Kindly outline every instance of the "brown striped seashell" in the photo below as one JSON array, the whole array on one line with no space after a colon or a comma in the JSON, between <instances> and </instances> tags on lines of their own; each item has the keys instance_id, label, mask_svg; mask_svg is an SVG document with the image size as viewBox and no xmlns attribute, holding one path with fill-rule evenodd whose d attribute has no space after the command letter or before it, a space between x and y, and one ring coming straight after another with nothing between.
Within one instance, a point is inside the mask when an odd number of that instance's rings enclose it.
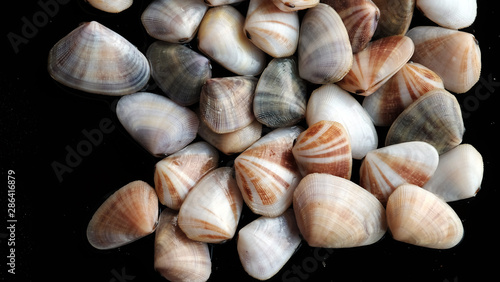
<instances>
[{"instance_id":1,"label":"brown striped seashell","mask_svg":"<svg viewBox=\"0 0 500 282\"><path fill-rule=\"evenodd\" d=\"M425 189L437 195L447 202L465 199L473 197L478 193L480 189L484 171L484 165L482 156L471 144L461 144L440 156L438 167L432 177L423 187Z\"/></svg>"},{"instance_id":2,"label":"brown striped seashell","mask_svg":"<svg viewBox=\"0 0 500 282\"><path fill-rule=\"evenodd\" d=\"M448 249L454 247L462 240L464 230L461 220L452 208L448 204L432 193L415 185L409 184L404 184L397 188L391 195L388 200L386 213L388 226L392 235L395 240L418 246L436 249Z\"/></svg>"},{"instance_id":3,"label":"brown striped seashell","mask_svg":"<svg viewBox=\"0 0 500 282\"><path fill-rule=\"evenodd\" d=\"M210 254L207 243L198 242L190 239L185 235L178 225L178 216L177 212L165 208L160 215L159 223L156 230L154 248L154 267L162 276L170 281L206 281L210 278L212 264Z\"/></svg>"},{"instance_id":4,"label":"brown striped seashell","mask_svg":"<svg viewBox=\"0 0 500 282\"><path fill-rule=\"evenodd\" d=\"M411 141L424 141L434 146L440 155L460 144L465 130L461 110L456 97L443 89L435 89L426 93L414 102L401 113L391 126L387 134L385 142L386 146L399 143Z\"/></svg>"},{"instance_id":5,"label":"brown striped seashell","mask_svg":"<svg viewBox=\"0 0 500 282\"><path fill-rule=\"evenodd\" d=\"M86 0L90 5L99 10L110 13L119 13L127 9L133 4L133 0Z\"/></svg>"},{"instance_id":6,"label":"brown striped seashell","mask_svg":"<svg viewBox=\"0 0 500 282\"><path fill-rule=\"evenodd\" d=\"M380 148L370 152L366 156L363 161L360 168L360 186L371 192L384 206L390 194L399 186L406 183L413 184L421 187L429 180L437 168L439 160L439 156L437 150L431 145L425 142L417 141L411 141Z\"/></svg>"},{"instance_id":7,"label":"brown striped seashell","mask_svg":"<svg viewBox=\"0 0 500 282\"><path fill-rule=\"evenodd\" d=\"M234 164L236 180L245 202L252 211L257 214L272 217L282 214L291 205L293 191L301 179L301 175L296 164L292 153L293 141L303 131L299 126L288 127L276 129L264 136L247 149L236 158Z\"/></svg>"},{"instance_id":8,"label":"brown striped seashell","mask_svg":"<svg viewBox=\"0 0 500 282\"><path fill-rule=\"evenodd\" d=\"M338 176L346 179L350 179L352 170L352 156L350 143L350 139L348 133L342 124L334 121L327 121L323 120L312 125L298 136L292 150L293 154L302 176L312 173L326 173Z\"/></svg>"},{"instance_id":9,"label":"brown striped seashell","mask_svg":"<svg viewBox=\"0 0 500 282\"><path fill-rule=\"evenodd\" d=\"M378 25L374 36L376 39L395 35L404 35L408 30L412 20L415 6L415 0L372 0L375 4L380 10L380 17Z\"/></svg>"},{"instance_id":10,"label":"brown striped seashell","mask_svg":"<svg viewBox=\"0 0 500 282\"><path fill-rule=\"evenodd\" d=\"M187 237L193 240L210 243L221 243L234 237L243 206L243 201L241 195L234 178L234 170L229 167L222 167L211 171L200 180L191 190L181 206L179 213L178 224Z\"/></svg>"},{"instance_id":11,"label":"brown striped seashell","mask_svg":"<svg viewBox=\"0 0 500 282\"><path fill-rule=\"evenodd\" d=\"M270 0L250 0L245 21L244 28L245 33L252 43L268 54L274 57L285 57L293 55L297 48L299 36L299 17L297 12L284 12L279 9Z\"/></svg>"},{"instance_id":12,"label":"brown striped seashell","mask_svg":"<svg viewBox=\"0 0 500 282\"><path fill-rule=\"evenodd\" d=\"M355 54L352 67L348 74L340 81L337 84L344 89L352 93L367 96L373 93L379 88L405 65L411 57L414 51L414 45L411 39L405 36L392 36L370 42L365 49Z\"/></svg>"},{"instance_id":13,"label":"brown striped seashell","mask_svg":"<svg viewBox=\"0 0 500 282\"><path fill-rule=\"evenodd\" d=\"M415 51L411 59L415 62L423 65L434 71L442 78L445 88L450 91L457 93L464 93L470 90L479 80L481 69L481 53L478 42L473 35L467 32L432 26L422 26L412 28L407 34L413 41L415 45Z\"/></svg>"},{"instance_id":14,"label":"brown striped seashell","mask_svg":"<svg viewBox=\"0 0 500 282\"><path fill-rule=\"evenodd\" d=\"M155 189L161 203L166 206L174 210L179 210L180 207L188 193L201 178L209 172L217 167L219 158L218 151L206 142L197 142L189 145L177 152L156 163L154 177Z\"/></svg>"},{"instance_id":15,"label":"brown striped seashell","mask_svg":"<svg viewBox=\"0 0 500 282\"><path fill-rule=\"evenodd\" d=\"M387 228L385 210L381 203L370 193L356 184L346 179L328 174L313 173L304 177L296 189L293 196L293 206L299 229L303 237L311 247L336 248L343 248L370 245L380 240L384 235Z\"/></svg>"},{"instance_id":16,"label":"brown striped seashell","mask_svg":"<svg viewBox=\"0 0 500 282\"><path fill-rule=\"evenodd\" d=\"M435 72L420 64L409 62L376 91L372 94L364 98L362 106L368 113L376 126L390 126L403 110L420 97L429 91L438 88L445 88L441 79Z\"/></svg>"},{"instance_id":17,"label":"brown striped seashell","mask_svg":"<svg viewBox=\"0 0 500 282\"><path fill-rule=\"evenodd\" d=\"M94 247L98 249L110 249L122 246L137 240L154 232L157 225L159 212L158 207L158 199L154 189L148 183L141 181L133 181L124 186L119 189L106 199L96 211L89 222L86 233L89 243Z\"/></svg>"},{"instance_id":18,"label":"brown striped seashell","mask_svg":"<svg viewBox=\"0 0 500 282\"><path fill-rule=\"evenodd\" d=\"M416 7L428 18L442 27L453 29L461 29L471 26L477 15L477 0L443 0L439 1L427 0L416 0Z\"/></svg>"}]
</instances>

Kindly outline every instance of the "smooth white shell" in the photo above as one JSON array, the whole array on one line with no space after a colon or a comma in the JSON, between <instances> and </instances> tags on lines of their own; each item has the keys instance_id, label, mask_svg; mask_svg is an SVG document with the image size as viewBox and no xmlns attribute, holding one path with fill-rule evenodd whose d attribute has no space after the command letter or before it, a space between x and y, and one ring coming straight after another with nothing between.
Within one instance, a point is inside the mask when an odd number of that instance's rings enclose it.
<instances>
[{"instance_id":1,"label":"smooth white shell","mask_svg":"<svg viewBox=\"0 0 500 282\"><path fill-rule=\"evenodd\" d=\"M416 0L416 7L422 11L426 17L441 26L452 29L461 29L470 26L475 20L477 13L477 0L442 0L438 1L434 0Z\"/></svg>"}]
</instances>

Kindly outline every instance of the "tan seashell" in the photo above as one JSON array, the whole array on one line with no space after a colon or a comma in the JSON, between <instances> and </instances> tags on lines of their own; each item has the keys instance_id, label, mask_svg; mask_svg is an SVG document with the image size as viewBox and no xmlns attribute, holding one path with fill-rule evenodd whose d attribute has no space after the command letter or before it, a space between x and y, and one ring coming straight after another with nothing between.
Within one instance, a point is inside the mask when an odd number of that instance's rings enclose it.
<instances>
[{"instance_id":1,"label":"tan seashell","mask_svg":"<svg viewBox=\"0 0 500 282\"><path fill-rule=\"evenodd\" d=\"M372 94L364 98L362 105L374 122L375 126L390 126L403 110L420 97L429 91L438 88L444 88L443 82L439 76L431 70L420 64L409 62L376 91Z\"/></svg>"},{"instance_id":2,"label":"tan seashell","mask_svg":"<svg viewBox=\"0 0 500 282\"><path fill-rule=\"evenodd\" d=\"M243 206L243 201L235 180L233 175L234 173L233 169L228 167L222 167L211 171L201 179L189 193L179 211L178 224L187 237L193 240L210 243L220 243L230 239L234 236L239 220Z\"/></svg>"},{"instance_id":3,"label":"tan seashell","mask_svg":"<svg viewBox=\"0 0 500 282\"><path fill-rule=\"evenodd\" d=\"M174 210L179 210L180 207L188 193L197 182L206 174L217 167L219 158L218 151L206 142L197 142L189 145L177 152L156 163L154 177L155 189L161 203L166 206Z\"/></svg>"},{"instance_id":4,"label":"tan seashell","mask_svg":"<svg viewBox=\"0 0 500 282\"><path fill-rule=\"evenodd\" d=\"M368 152L377 148L378 142L378 136L374 125L369 116L356 99L346 91L334 84L328 84L320 87L312 92L307 105L306 116L307 124L312 125L322 120L336 121L342 124L349 134L351 147L352 157L355 159L362 159Z\"/></svg>"},{"instance_id":5,"label":"tan seashell","mask_svg":"<svg viewBox=\"0 0 500 282\"><path fill-rule=\"evenodd\" d=\"M130 135L149 152L155 156L165 156L176 152L185 147L195 139L199 125L199 121L195 113L187 108L178 105L166 97L151 93L145 92L140 92L125 96L118 101L116 111L117 116L120 122Z\"/></svg>"},{"instance_id":6,"label":"tan seashell","mask_svg":"<svg viewBox=\"0 0 500 282\"><path fill-rule=\"evenodd\" d=\"M438 167L432 177L423 187L425 189L437 195L447 202L465 199L473 197L478 193L480 189L484 171L484 165L482 156L471 144L461 144L440 156Z\"/></svg>"},{"instance_id":7,"label":"tan seashell","mask_svg":"<svg viewBox=\"0 0 500 282\"><path fill-rule=\"evenodd\" d=\"M434 89L422 96L414 102L401 113L391 126L386 137L385 146L410 141L424 141L434 146L437 150L439 154L443 153L460 144L465 130L460 107L456 98L444 89Z\"/></svg>"},{"instance_id":8,"label":"tan seashell","mask_svg":"<svg viewBox=\"0 0 500 282\"><path fill-rule=\"evenodd\" d=\"M301 175L295 162L292 152L293 142L298 135L302 132L301 128L295 126L276 129L264 136L247 149L236 158L234 163L236 180L245 202L252 211L257 214L271 217L280 215L289 207L292 201L292 195L295 188L301 179Z\"/></svg>"},{"instance_id":9,"label":"tan seashell","mask_svg":"<svg viewBox=\"0 0 500 282\"><path fill-rule=\"evenodd\" d=\"M327 173L348 179L350 179L352 170L352 158L350 142L348 133L342 124L334 121L327 121L323 120L312 125L298 136L292 150L293 154L302 176L312 173Z\"/></svg>"},{"instance_id":10,"label":"tan seashell","mask_svg":"<svg viewBox=\"0 0 500 282\"><path fill-rule=\"evenodd\" d=\"M252 43L268 54L274 57L286 57L294 54L297 48L299 35L299 18L297 12L284 12L279 9L269 0L250 0L244 27L245 33Z\"/></svg>"},{"instance_id":11,"label":"tan seashell","mask_svg":"<svg viewBox=\"0 0 500 282\"><path fill-rule=\"evenodd\" d=\"M280 216L272 218L262 216L241 228L238 234L237 249L241 263L246 272L251 276L260 280L266 280L274 276L283 267L293 254L301 242L300 234L295 219L293 210L289 209Z\"/></svg>"},{"instance_id":12,"label":"tan seashell","mask_svg":"<svg viewBox=\"0 0 500 282\"><path fill-rule=\"evenodd\" d=\"M141 16L141 21L147 32L151 36L159 40L174 43L182 43L189 42L194 38L202 19L208 8L206 4L201 0L155 0L147 6Z\"/></svg>"},{"instance_id":13,"label":"tan seashell","mask_svg":"<svg viewBox=\"0 0 500 282\"><path fill-rule=\"evenodd\" d=\"M380 10L380 17L374 37L377 38L381 38L396 35L404 35L408 30L412 20L415 6L415 0L372 0L375 4Z\"/></svg>"},{"instance_id":14,"label":"tan seashell","mask_svg":"<svg viewBox=\"0 0 500 282\"><path fill-rule=\"evenodd\" d=\"M293 206L299 229L302 235L311 247L336 248L356 247L372 244L380 240L387 231L385 209L374 196L356 184L346 179L328 174L313 173L304 177L296 189L293 196Z\"/></svg>"},{"instance_id":15,"label":"tan seashell","mask_svg":"<svg viewBox=\"0 0 500 282\"><path fill-rule=\"evenodd\" d=\"M414 51L414 45L411 39L405 36L390 36L369 43L365 49L355 54L352 67L348 74L340 81L337 84L344 89L350 92L361 95L367 96L373 93L402 68L408 61L411 57Z\"/></svg>"},{"instance_id":16,"label":"tan seashell","mask_svg":"<svg viewBox=\"0 0 500 282\"><path fill-rule=\"evenodd\" d=\"M89 222L86 233L89 243L94 247L98 249L107 249L116 248L132 242L141 238L154 232L158 221L158 198L153 188L145 182L141 181L133 181L119 189L106 199L96 211Z\"/></svg>"},{"instance_id":17,"label":"tan seashell","mask_svg":"<svg viewBox=\"0 0 500 282\"><path fill-rule=\"evenodd\" d=\"M437 73L442 78L445 88L456 93L464 93L470 90L476 83L479 80L481 68L481 52L477 41L473 35L469 33L440 27L429 26L413 27L407 34L413 41L415 45L415 51L413 55L412 60L425 66Z\"/></svg>"},{"instance_id":18,"label":"tan seashell","mask_svg":"<svg viewBox=\"0 0 500 282\"><path fill-rule=\"evenodd\" d=\"M209 250L207 244L189 239L178 226L178 213L165 208L160 215L159 223L155 234L154 257L154 267L162 276L170 281L205 281L209 279L211 272L211 259Z\"/></svg>"},{"instance_id":19,"label":"tan seashell","mask_svg":"<svg viewBox=\"0 0 500 282\"><path fill-rule=\"evenodd\" d=\"M202 88L200 99L200 116L202 121L213 131L219 134L233 132L250 124L255 118L253 111L253 102L255 89L258 79L254 77L246 76L240 76L236 77L228 77L208 79Z\"/></svg>"},{"instance_id":20,"label":"tan seashell","mask_svg":"<svg viewBox=\"0 0 500 282\"><path fill-rule=\"evenodd\" d=\"M303 18L301 23L298 50L298 66L300 77L313 83L320 84L334 83L342 79L349 71L353 63L352 56L352 50L347 31L340 17L334 9L326 4L321 3L313 8L308 9Z\"/></svg>"},{"instance_id":21,"label":"tan seashell","mask_svg":"<svg viewBox=\"0 0 500 282\"><path fill-rule=\"evenodd\" d=\"M93 21L82 24L56 43L49 52L48 63L48 71L52 78L66 86L79 90L91 93L116 96L124 95L136 92L145 87L150 77L150 68L146 57L132 44L117 33L97 22Z\"/></svg>"},{"instance_id":22,"label":"tan seashell","mask_svg":"<svg viewBox=\"0 0 500 282\"><path fill-rule=\"evenodd\" d=\"M261 73L266 64L266 57L265 53L253 44L246 36L243 29L245 19L236 8L228 5L224 5L209 9L206 13L200 25L198 33L198 46L199 50L230 71L239 75L257 75Z\"/></svg>"},{"instance_id":23,"label":"tan seashell","mask_svg":"<svg viewBox=\"0 0 500 282\"><path fill-rule=\"evenodd\" d=\"M95 8L105 12L112 13L119 13L127 9L133 4L133 0L86 0L89 4Z\"/></svg>"},{"instance_id":24,"label":"tan seashell","mask_svg":"<svg viewBox=\"0 0 500 282\"><path fill-rule=\"evenodd\" d=\"M463 237L463 226L461 220L452 208L442 200L432 193L417 186L410 184L404 184L397 188L391 195L387 203L387 222L391 233L394 239L403 242L424 247L438 249L448 249L457 245Z\"/></svg>"},{"instance_id":25,"label":"tan seashell","mask_svg":"<svg viewBox=\"0 0 500 282\"><path fill-rule=\"evenodd\" d=\"M453 29L460 29L468 27L474 22L477 14L477 0L443 0L439 1L427 0L416 0L416 7L428 18L442 27Z\"/></svg>"},{"instance_id":26,"label":"tan seashell","mask_svg":"<svg viewBox=\"0 0 500 282\"><path fill-rule=\"evenodd\" d=\"M413 141L393 145L377 149L368 153L361 164L360 173L360 186L373 194L384 206L390 194L399 186L406 183L413 184L421 187L429 180L437 168L439 160L439 156L437 150L431 145L427 143L419 141Z\"/></svg>"},{"instance_id":27,"label":"tan seashell","mask_svg":"<svg viewBox=\"0 0 500 282\"><path fill-rule=\"evenodd\" d=\"M321 1L317 0L272 0L272 1L280 10L289 12L290 11L295 11L302 10L315 7Z\"/></svg>"}]
</instances>

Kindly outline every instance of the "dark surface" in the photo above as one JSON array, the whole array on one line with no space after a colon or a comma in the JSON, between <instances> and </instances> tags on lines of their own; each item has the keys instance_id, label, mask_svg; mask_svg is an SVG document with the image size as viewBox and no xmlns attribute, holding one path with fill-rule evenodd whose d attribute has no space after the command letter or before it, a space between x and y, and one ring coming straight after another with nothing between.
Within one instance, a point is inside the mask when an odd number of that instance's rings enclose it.
<instances>
[{"instance_id":1,"label":"dark surface","mask_svg":"<svg viewBox=\"0 0 500 282\"><path fill-rule=\"evenodd\" d=\"M144 52L154 40L147 35L140 22L140 15L150 1L136 1L130 9L117 15L103 13L94 9L83 1L42 1L58 3L50 14L42 15L43 8L35 1L15 1L15 7L4 9L2 32L2 66L0 104L0 162L1 184L0 280L13 281L39 281L45 277L53 281L165 281L153 268L153 235L115 250L99 251L89 245L85 236L85 229L93 213L109 194L129 182L140 179L153 184L153 168L158 159L151 156L130 137L117 120L113 110L117 98L88 94L63 87L50 78L46 70L47 54L53 45L82 22L96 20L122 35ZM475 198L451 203L463 221L466 236L457 247L449 250L431 250L396 242L387 234L380 242L366 247L330 250L310 248L304 241L292 258L271 281L490 281L498 277L499 252L498 235L498 173L498 114L500 85L498 68L499 52L498 10L491 1L478 1L478 16L474 25L466 29L478 38L482 53L483 67L480 82L467 93L456 96L463 108L466 131L463 142L473 144L484 157L485 171L482 189ZM211 245L213 269L210 281L254 281L244 271L237 256L235 239L222 245ZM16 275L7 274L7 202L7 172L14 169L16 178ZM87 138L83 131L92 132L101 130L103 137L79 159L72 159L74 167L59 180L53 168L54 163L67 164L68 150L76 150ZM8 38L8 33L22 36L23 30L26 35L16 52ZM240 222L239 229L255 217L246 208ZM413 24L431 24L416 12ZM22 28L35 17L39 24L36 29ZM352 179L357 182L359 162L356 161ZM220 165L230 164L233 157L223 157ZM214 64L214 77L222 69ZM149 86L152 92L158 92L153 83ZM382 135L387 129L379 129ZM318 86L310 86L310 91ZM100 129L101 124L109 124Z\"/></svg>"}]
</instances>

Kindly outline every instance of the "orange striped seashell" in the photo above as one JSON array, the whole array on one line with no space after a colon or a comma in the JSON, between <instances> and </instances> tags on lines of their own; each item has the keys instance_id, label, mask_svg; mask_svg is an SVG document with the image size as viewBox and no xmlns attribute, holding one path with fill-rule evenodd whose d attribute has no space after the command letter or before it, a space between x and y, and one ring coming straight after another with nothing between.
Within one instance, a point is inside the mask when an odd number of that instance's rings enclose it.
<instances>
[{"instance_id":1,"label":"orange striped seashell","mask_svg":"<svg viewBox=\"0 0 500 282\"><path fill-rule=\"evenodd\" d=\"M292 150L295 159L301 173L304 176L311 173L327 173L348 179L351 177L352 165L352 156L350 143L350 139L348 133L342 124L334 121L327 121L323 120L312 125L298 136Z\"/></svg>"}]
</instances>

